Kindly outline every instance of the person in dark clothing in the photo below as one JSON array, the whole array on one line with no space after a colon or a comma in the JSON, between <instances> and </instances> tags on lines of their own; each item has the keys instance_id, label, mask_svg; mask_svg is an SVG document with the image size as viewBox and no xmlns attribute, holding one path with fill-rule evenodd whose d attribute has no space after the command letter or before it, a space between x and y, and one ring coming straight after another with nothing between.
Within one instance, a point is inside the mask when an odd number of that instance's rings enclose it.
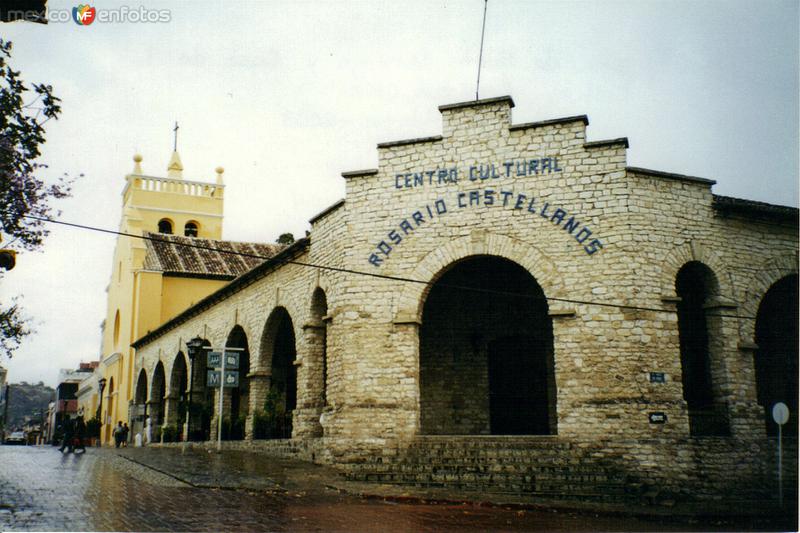
<instances>
[{"instance_id":1,"label":"person in dark clothing","mask_svg":"<svg viewBox=\"0 0 800 533\"><path fill-rule=\"evenodd\" d=\"M122 445L123 447L127 447L128 440L129 436L129 431L130 431L129 427L127 423L124 423L123 428L123 432Z\"/></svg>"},{"instance_id":2,"label":"person in dark clothing","mask_svg":"<svg viewBox=\"0 0 800 533\"><path fill-rule=\"evenodd\" d=\"M84 421L83 416L80 416L76 419L75 424L74 436L75 442L75 453L80 450L85 453L86 450L83 442L86 432L86 425Z\"/></svg>"},{"instance_id":3,"label":"person in dark clothing","mask_svg":"<svg viewBox=\"0 0 800 533\"><path fill-rule=\"evenodd\" d=\"M124 430L122 423L122 421L118 421L118 425L115 428L113 434L115 442L115 447L118 448L121 446L123 438Z\"/></svg>"},{"instance_id":4,"label":"person in dark clothing","mask_svg":"<svg viewBox=\"0 0 800 533\"><path fill-rule=\"evenodd\" d=\"M62 443L59 451L63 453L66 448L69 454L74 451L74 446L73 442L74 434L74 424L72 420L68 416L64 422L62 428L63 430Z\"/></svg>"}]
</instances>

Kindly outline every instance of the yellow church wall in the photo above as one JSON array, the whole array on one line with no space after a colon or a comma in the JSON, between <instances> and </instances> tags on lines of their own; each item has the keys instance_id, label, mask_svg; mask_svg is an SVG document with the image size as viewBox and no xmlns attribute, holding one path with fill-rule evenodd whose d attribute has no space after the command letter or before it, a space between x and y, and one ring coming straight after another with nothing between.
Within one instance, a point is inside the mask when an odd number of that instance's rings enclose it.
<instances>
[{"instance_id":1,"label":"yellow church wall","mask_svg":"<svg viewBox=\"0 0 800 533\"><path fill-rule=\"evenodd\" d=\"M101 419L104 425L101 431L103 443L113 442L113 428L119 420L130 425L128 406L134 395L135 379L133 375L134 351L130 346L133 341L226 283L222 281L185 278L163 278L160 271L146 271L142 269L147 251L144 240L119 235L113 258L111 278L107 290L107 309L101 343L102 355L101 376L106 379ZM168 168L168 178L149 177L142 173L140 156L134 156L134 171L125 177L126 182L122 195L123 204L120 232L141 236L146 232L158 233L158 222L166 217L173 223L173 234L184 235L185 224L190 221L197 223L199 238L222 239L223 199L222 168L216 168L216 183L204 183L182 179L182 168L178 154L174 152Z\"/></svg>"},{"instance_id":2,"label":"yellow church wall","mask_svg":"<svg viewBox=\"0 0 800 533\"><path fill-rule=\"evenodd\" d=\"M161 320L159 324L165 322L218 289L227 284L229 281L163 276L163 296L161 300ZM148 332L141 332L141 337Z\"/></svg>"}]
</instances>

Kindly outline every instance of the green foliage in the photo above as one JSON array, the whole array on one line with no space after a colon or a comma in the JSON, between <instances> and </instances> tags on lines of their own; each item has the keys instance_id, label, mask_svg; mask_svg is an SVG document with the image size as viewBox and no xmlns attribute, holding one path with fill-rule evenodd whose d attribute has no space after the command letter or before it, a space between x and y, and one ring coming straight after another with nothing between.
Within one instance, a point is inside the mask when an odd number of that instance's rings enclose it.
<instances>
[{"instance_id":1,"label":"green foliage","mask_svg":"<svg viewBox=\"0 0 800 533\"><path fill-rule=\"evenodd\" d=\"M100 438L101 425L100 421L96 416L86 422L86 437L91 438Z\"/></svg>"},{"instance_id":2,"label":"green foliage","mask_svg":"<svg viewBox=\"0 0 800 533\"><path fill-rule=\"evenodd\" d=\"M168 426L163 428L162 432L163 442L167 443L168 442L178 442L181 433L179 429L172 426Z\"/></svg>"},{"instance_id":3,"label":"green foliage","mask_svg":"<svg viewBox=\"0 0 800 533\"><path fill-rule=\"evenodd\" d=\"M286 245L290 245L294 243L295 239L292 233L287 232L280 235L276 241L276 243Z\"/></svg>"},{"instance_id":4,"label":"green foliage","mask_svg":"<svg viewBox=\"0 0 800 533\"><path fill-rule=\"evenodd\" d=\"M263 411L257 411L254 415L254 438L259 439L281 438L285 436L286 430L286 417L285 400L276 390L271 389L266 398Z\"/></svg>"},{"instance_id":5,"label":"green foliage","mask_svg":"<svg viewBox=\"0 0 800 533\"><path fill-rule=\"evenodd\" d=\"M29 88L20 76L20 72L13 69L9 63L13 44L0 38L0 229L26 250L38 249L48 232L44 220L51 217L51 200L69 196L72 180L65 176L48 184L40 176L47 166L36 161L41 154L41 147L45 142L44 124L51 119L57 119L61 112L60 99L54 96L52 86L44 84L32 84ZM23 338L31 333L18 307L14 301L9 308L0 308L0 355L11 357Z\"/></svg>"},{"instance_id":6,"label":"green foliage","mask_svg":"<svg viewBox=\"0 0 800 533\"><path fill-rule=\"evenodd\" d=\"M8 419L7 427L23 427L26 418L38 423L43 415L46 416L49 402L53 400L55 396L55 390L41 383L35 384L30 384L26 382L10 384L9 394Z\"/></svg>"}]
</instances>

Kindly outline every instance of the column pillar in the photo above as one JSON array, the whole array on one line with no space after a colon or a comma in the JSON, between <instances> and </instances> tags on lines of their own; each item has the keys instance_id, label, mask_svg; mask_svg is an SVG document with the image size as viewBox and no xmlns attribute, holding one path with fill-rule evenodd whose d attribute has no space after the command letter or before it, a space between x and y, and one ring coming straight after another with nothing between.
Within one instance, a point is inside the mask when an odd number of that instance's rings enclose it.
<instances>
[{"instance_id":1,"label":"column pillar","mask_svg":"<svg viewBox=\"0 0 800 533\"><path fill-rule=\"evenodd\" d=\"M264 415L264 407L270 387L271 381L271 371L261 368L256 368L246 376L249 380L249 395L248 399L249 405L248 414L245 427L245 440L253 440L255 437L255 417Z\"/></svg>"}]
</instances>

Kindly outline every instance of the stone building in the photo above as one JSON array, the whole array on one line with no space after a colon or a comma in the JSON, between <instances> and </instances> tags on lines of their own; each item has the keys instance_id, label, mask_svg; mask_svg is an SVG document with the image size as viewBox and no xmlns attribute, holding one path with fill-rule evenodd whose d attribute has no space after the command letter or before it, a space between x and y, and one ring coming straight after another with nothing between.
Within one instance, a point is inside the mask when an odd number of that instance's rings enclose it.
<instances>
[{"instance_id":1,"label":"stone building","mask_svg":"<svg viewBox=\"0 0 800 533\"><path fill-rule=\"evenodd\" d=\"M797 414L797 299L798 209L714 195L712 180L626 166L627 139L588 140L586 115L520 124L511 122L512 98L504 97L440 106L443 123L441 135L378 144L378 168L344 173L347 197L311 219L310 234L135 341L135 372L144 385L161 368L168 377L187 368L187 340L198 338L215 350L230 345L242 349L239 389L225 389L223 418L245 420L245 441L291 436L291 449L305 456L346 466L366 479L470 483L507 483L516 490L544 491L535 474L571 458L623 476L624 483L665 487L697 495L716 495L747 482L766 483L772 449L767 437L775 429L768 415L774 402L783 401ZM432 447L448 450L459 448L497 451L483 463L497 463L503 457L552 458L550 465L500 465L501 476L399 477L391 468ZM206 369L200 364L186 384L210 406L215 394L205 386ZM179 379L170 379L162 397L182 393ZM797 434L796 415L792 416L789 433Z\"/></svg>"}]
</instances>

